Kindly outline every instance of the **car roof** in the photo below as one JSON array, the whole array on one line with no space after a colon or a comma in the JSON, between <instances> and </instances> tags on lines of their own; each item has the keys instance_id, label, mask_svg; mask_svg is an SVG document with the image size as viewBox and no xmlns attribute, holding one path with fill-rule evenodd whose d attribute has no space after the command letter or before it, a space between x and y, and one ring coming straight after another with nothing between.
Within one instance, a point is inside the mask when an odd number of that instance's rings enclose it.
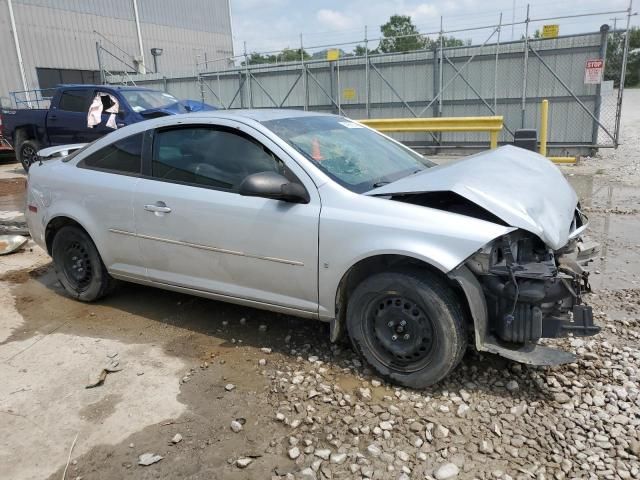
<instances>
[{"instance_id":1,"label":"car roof","mask_svg":"<svg viewBox=\"0 0 640 480\"><path fill-rule=\"evenodd\" d=\"M60 84L56 87L73 88L96 88L116 90L120 90L145 91L160 91L147 88L134 86L107 85L87 84Z\"/></svg>"},{"instance_id":2,"label":"car roof","mask_svg":"<svg viewBox=\"0 0 640 480\"><path fill-rule=\"evenodd\" d=\"M200 118L228 118L232 119L240 117L251 119L260 123L272 120L276 120L294 118L315 117L319 116L334 117L337 115L325 113L315 112L293 109L235 109L231 110L219 110L208 112L197 112L189 114L182 114L192 117L196 115Z\"/></svg>"}]
</instances>

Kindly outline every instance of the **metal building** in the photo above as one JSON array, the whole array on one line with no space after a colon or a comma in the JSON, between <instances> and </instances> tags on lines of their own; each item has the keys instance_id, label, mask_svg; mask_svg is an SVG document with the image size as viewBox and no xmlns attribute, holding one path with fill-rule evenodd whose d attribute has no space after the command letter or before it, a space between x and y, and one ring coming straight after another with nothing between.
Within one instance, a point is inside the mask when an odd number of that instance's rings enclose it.
<instances>
[{"instance_id":1,"label":"metal building","mask_svg":"<svg viewBox=\"0 0 640 480\"><path fill-rule=\"evenodd\" d=\"M9 92L51 87L60 83L100 83L99 56L104 71L134 73L154 72L157 64L158 73L183 71L193 65L196 59L212 59L230 57L233 53L229 0L0 0L0 99L3 105L9 105Z\"/></svg>"}]
</instances>

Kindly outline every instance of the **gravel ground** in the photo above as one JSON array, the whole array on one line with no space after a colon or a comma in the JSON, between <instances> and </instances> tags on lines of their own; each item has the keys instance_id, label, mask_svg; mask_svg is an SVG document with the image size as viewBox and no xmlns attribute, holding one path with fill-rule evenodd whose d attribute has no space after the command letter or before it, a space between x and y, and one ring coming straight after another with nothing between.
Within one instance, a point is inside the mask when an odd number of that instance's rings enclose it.
<instances>
[{"instance_id":1,"label":"gravel ground","mask_svg":"<svg viewBox=\"0 0 640 480\"><path fill-rule=\"evenodd\" d=\"M33 368L16 348L30 341L32 357L49 341L51 350L82 347L103 362L116 349L125 370L109 375L104 385L88 392L72 372L88 373L82 362L56 362L55 354L40 367L63 369L55 396L41 393L48 385L22 391L0 386L0 413L10 413L10 430L0 424L0 471L7 467L11 478L61 478L73 438L78 435L65 478L314 479L474 479L640 478L640 349L640 277L638 271L640 243L640 114L632 106L640 104L640 90L627 93L622 148L564 170L579 191L592 221L591 237L601 243L601 257L592 265L594 292L587 298L603 331L598 337L547 342L577 353L577 363L554 368L529 367L469 350L459 368L437 387L418 392L382 383L356 358L348 345L329 345L327 325L138 286L127 286L102 303L86 307L65 297L41 255L34 251L40 271L10 269L0 280L10 287L11 297L0 302L19 321L0 343L1 375L15 381L12 387L33 388ZM28 441L44 434L56 442L42 441L35 452ZM78 416L76 423L65 425L58 412ZM136 413L115 424L114 417L134 407ZM45 459L32 469L35 455ZM139 465L140 460L157 461L148 466ZM26 411L24 405L33 400L35 407Z\"/></svg>"}]
</instances>

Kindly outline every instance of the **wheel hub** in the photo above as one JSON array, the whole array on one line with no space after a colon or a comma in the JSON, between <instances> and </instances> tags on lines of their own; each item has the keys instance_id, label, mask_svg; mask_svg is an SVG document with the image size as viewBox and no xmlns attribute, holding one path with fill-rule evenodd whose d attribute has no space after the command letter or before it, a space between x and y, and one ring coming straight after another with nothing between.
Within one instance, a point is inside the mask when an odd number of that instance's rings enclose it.
<instances>
[{"instance_id":1,"label":"wheel hub","mask_svg":"<svg viewBox=\"0 0 640 480\"><path fill-rule=\"evenodd\" d=\"M26 146L22 148L22 155L23 163L27 166L29 166L34 163L37 159L37 153L35 149L30 146Z\"/></svg>"},{"instance_id":2,"label":"wheel hub","mask_svg":"<svg viewBox=\"0 0 640 480\"><path fill-rule=\"evenodd\" d=\"M418 362L426 358L431 352L433 333L431 323L421 307L411 300L398 296L386 296L379 300L371 313L371 323L376 340L379 345L385 352L393 357L394 364L408 364Z\"/></svg>"},{"instance_id":3,"label":"wheel hub","mask_svg":"<svg viewBox=\"0 0 640 480\"><path fill-rule=\"evenodd\" d=\"M87 286L91 279L91 265L88 254L85 248L77 242L73 242L66 250L64 258L64 267L65 273L68 279L76 285L74 286L81 288Z\"/></svg>"}]
</instances>

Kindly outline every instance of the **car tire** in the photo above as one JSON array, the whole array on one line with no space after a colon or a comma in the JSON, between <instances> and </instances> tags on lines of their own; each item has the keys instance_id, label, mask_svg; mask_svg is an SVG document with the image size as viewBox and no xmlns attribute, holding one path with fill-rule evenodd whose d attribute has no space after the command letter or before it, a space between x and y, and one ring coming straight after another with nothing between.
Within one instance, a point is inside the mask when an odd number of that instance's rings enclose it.
<instances>
[{"instance_id":1,"label":"car tire","mask_svg":"<svg viewBox=\"0 0 640 480\"><path fill-rule=\"evenodd\" d=\"M368 277L358 285L350 296L347 307L347 328L353 347L380 376L395 384L417 389L430 386L440 381L456 367L465 352L467 342L466 321L463 307L455 292L446 282L430 272L419 269L380 273Z\"/></svg>"},{"instance_id":2,"label":"car tire","mask_svg":"<svg viewBox=\"0 0 640 480\"><path fill-rule=\"evenodd\" d=\"M38 142L34 140L26 140L21 143L16 151L17 156L25 171L28 172L31 164L37 161L38 157L37 153L40 149L40 146Z\"/></svg>"},{"instance_id":3,"label":"car tire","mask_svg":"<svg viewBox=\"0 0 640 480\"><path fill-rule=\"evenodd\" d=\"M109 275L96 247L87 233L77 226L63 226L54 236L51 250L56 273L58 279L66 291L73 297L84 302L90 302L100 299L112 290L116 281Z\"/></svg>"}]
</instances>

